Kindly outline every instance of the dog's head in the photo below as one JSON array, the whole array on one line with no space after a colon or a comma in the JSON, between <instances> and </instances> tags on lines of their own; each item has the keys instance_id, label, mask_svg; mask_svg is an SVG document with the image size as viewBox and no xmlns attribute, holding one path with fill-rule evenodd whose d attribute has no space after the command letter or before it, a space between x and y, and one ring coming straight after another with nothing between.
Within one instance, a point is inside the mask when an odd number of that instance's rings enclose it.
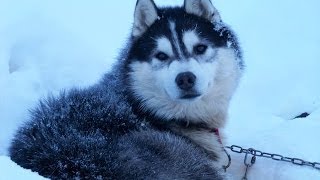
<instances>
[{"instance_id":1,"label":"dog's head","mask_svg":"<svg viewBox=\"0 0 320 180\"><path fill-rule=\"evenodd\" d=\"M183 7L167 8L158 8L152 0L138 0L135 11L132 33L132 38L133 42L129 51L127 62L127 68L129 69L128 80L129 87L134 97L139 103L138 107L141 111L150 113L161 119L168 120L186 120L193 123L205 123L213 127L218 127L222 126L226 117L227 109L230 99L238 83L241 72L242 65L240 51L236 39L232 33L221 21L219 13L209 0L185 0Z\"/></svg>"}]
</instances>

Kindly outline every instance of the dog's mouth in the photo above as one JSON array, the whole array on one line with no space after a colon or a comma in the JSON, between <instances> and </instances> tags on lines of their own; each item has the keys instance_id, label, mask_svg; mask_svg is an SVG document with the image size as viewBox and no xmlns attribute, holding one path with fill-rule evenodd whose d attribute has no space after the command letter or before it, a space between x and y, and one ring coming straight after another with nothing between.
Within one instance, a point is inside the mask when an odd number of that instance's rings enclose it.
<instances>
[{"instance_id":1,"label":"dog's mouth","mask_svg":"<svg viewBox=\"0 0 320 180\"><path fill-rule=\"evenodd\" d=\"M165 89L165 91L166 95L174 100L178 100L187 101L194 100L198 98L203 95L203 94L195 90L184 91L180 91L177 95L173 96L171 96L169 92Z\"/></svg>"},{"instance_id":2,"label":"dog's mouth","mask_svg":"<svg viewBox=\"0 0 320 180\"><path fill-rule=\"evenodd\" d=\"M180 97L180 99L194 99L200 96L201 96L201 94L195 93L189 93L187 94L186 94Z\"/></svg>"}]
</instances>

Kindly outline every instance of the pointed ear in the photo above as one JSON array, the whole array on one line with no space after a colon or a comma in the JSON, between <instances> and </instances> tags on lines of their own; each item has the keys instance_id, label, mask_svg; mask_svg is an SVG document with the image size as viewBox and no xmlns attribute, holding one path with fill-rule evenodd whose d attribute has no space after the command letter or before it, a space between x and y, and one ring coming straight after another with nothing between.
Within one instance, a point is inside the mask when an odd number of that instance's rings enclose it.
<instances>
[{"instance_id":1,"label":"pointed ear","mask_svg":"<svg viewBox=\"0 0 320 180\"><path fill-rule=\"evenodd\" d=\"M187 13L196 15L206 19L213 23L216 22L220 22L221 20L219 12L217 10L213 5L210 0L185 0L184 3L184 8Z\"/></svg>"},{"instance_id":2,"label":"pointed ear","mask_svg":"<svg viewBox=\"0 0 320 180\"><path fill-rule=\"evenodd\" d=\"M158 16L157 12L157 8L153 0L138 0L136 6L134 14L134 22L132 32L132 36L136 38L137 37L141 35L157 20Z\"/></svg>"}]
</instances>

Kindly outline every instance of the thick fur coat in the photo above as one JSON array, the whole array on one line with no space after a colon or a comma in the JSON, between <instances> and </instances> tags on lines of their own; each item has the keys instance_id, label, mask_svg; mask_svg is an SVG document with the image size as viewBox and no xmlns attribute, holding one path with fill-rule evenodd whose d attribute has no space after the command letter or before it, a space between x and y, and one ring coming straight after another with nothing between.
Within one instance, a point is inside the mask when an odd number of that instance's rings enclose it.
<instances>
[{"instance_id":1,"label":"thick fur coat","mask_svg":"<svg viewBox=\"0 0 320 180\"><path fill-rule=\"evenodd\" d=\"M139 0L136 7L135 20L130 40L112 71L106 74L99 83L85 89L74 89L63 92L58 97L51 97L41 100L38 106L31 111L30 119L17 132L10 148L10 158L21 166L36 172L45 177L52 179L224 179L221 167L217 162L222 145L218 141L216 135L209 130L222 127L225 122L228 104L240 77L242 66L241 53L235 36L220 20L219 15L209 0L196 1L192 0L186 0L183 7L158 9L151 0ZM199 22L199 26L204 30L215 33L210 41L217 41L214 48L209 44L207 49L216 49L217 55L214 56L217 68L214 82L216 86L209 88L208 96L203 95L192 101L188 98L180 103L164 96L153 83L154 69L147 67L155 61L150 61L150 54L157 45L151 42L148 38L158 37L167 30L163 26L173 29L172 22L178 18L185 19L181 22L175 21L176 30L188 22L187 28L192 28L193 22ZM203 7L207 4L208 8Z\"/></svg>"}]
</instances>

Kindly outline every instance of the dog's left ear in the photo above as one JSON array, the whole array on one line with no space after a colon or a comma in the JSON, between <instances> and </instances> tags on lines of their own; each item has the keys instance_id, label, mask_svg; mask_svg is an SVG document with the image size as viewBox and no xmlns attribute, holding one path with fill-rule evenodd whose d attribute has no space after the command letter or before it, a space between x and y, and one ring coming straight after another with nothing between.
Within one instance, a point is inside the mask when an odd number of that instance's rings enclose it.
<instances>
[{"instance_id":1,"label":"dog's left ear","mask_svg":"<svg viewBox=\"0 0 320 180\"><path fill-rule=\"evenodd\" d=\"M137 0L137 2L134 14L134 22L132 32L132 36L135 38L140 36L157 20L158 16L157 12L157 8L153 0Z\"/></svg>"},{"instance_id":2,"label":"dog's left ear","mask_svg":"<svg viewBox=\"0 0 320 180\"><path fill-rule=\"evenodd\" d=\"M220 22L221 20L219 12L217 10L213 5L210 0L185 0L184 3L184 8L187 13L196 15L206 19L213 23L216 22Z\"/></svg>"}]
</instances>

